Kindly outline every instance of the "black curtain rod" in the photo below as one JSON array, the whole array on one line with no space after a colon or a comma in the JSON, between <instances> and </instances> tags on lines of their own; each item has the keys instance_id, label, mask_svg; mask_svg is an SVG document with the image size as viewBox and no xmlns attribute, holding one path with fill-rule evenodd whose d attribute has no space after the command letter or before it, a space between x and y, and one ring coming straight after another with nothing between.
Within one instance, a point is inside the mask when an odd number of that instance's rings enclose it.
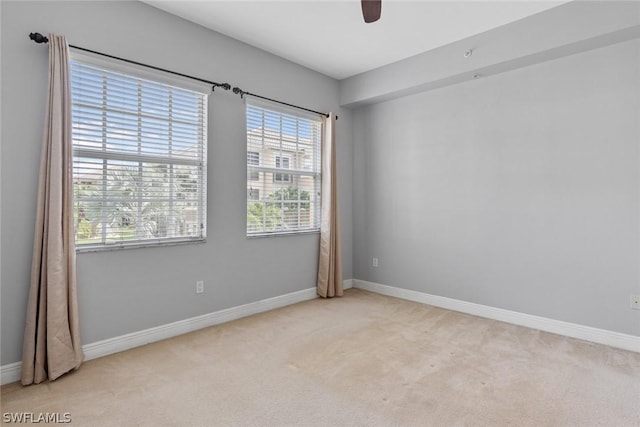
<instances>
[{"instance_id":1,"label":"black curtain rod","mask_svg":"<svg viewBox=\"0 0 640 427\"><path fill-rule=\"evenodd\" d=\"M250 92L244 91L238 87L234 87L232 91L237 94L242 98L247 95L263 99L291 107L313 113L327 117L329 117L329 114L309 109L292 104L284 102L270 98L255 94ZM339 118L336 116L336 120Z\"/></svg>"},{"instance_id":2,"label":"black curtain rod","mask_svg":"<svg viewBox=\"0 0 640 427\"><path fill-rule=\"evenodd\" d=\"M228 83L219 83L203 79L185 74L162 68L115 56L95 51L70 44L69 47L79 50L118 60L137 65L172 74L210 84L212 85L212 91L215 91L216 86L226 90L230 90L232 86ZM48 43L48 38L39 33L30 33L29 38L37 43Z\"/></svg>"},{"instance_id":3,"label":"black curtain rod","mask_svg":"<svg viewBox=\"0 0 640 427\"><path fill-rule=\"evenodd\" d=\"M69 44L69 47L79 50L110 58L141 66L195 80L212 85L212 91L215 91L215 87L219 87L225 90L230 90L232 86L228 83L219 83L203 79L185 74L162 68L119 57L76 46ZM238 87L234 87L233 92L241 96L248 95L263 99L298 109L329 117L328 113L320 112L277 100L248 92L243 90ZM48 37L44 36L40 33L30 33L29 38L37 43L48 43ZM339 118L336 115L336 120Z\"/></svg>"}]
</instances>

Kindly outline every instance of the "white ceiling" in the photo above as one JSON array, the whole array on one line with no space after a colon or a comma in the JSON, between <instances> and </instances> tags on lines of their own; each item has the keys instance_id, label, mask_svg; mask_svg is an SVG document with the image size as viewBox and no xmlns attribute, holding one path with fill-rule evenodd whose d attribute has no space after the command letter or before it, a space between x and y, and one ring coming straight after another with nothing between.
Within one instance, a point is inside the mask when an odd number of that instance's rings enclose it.
<instances>
[{"instance_id":1,"label":"white ceiling","mask_svg":"<svg viewBox=\"0 0 640 427\"><path fill-rule=\"evenodd\" d=\"M236 1L204 0L142 0L153 6L337 79L343 79L477 34L526 17L567 2L567 0L510 0L494 1L472 0L427 1L383 0L382 17L377 23L364 24L359 0L320 1L316 0L278 1L270 0Z\"/></svg>"}]
</instances>

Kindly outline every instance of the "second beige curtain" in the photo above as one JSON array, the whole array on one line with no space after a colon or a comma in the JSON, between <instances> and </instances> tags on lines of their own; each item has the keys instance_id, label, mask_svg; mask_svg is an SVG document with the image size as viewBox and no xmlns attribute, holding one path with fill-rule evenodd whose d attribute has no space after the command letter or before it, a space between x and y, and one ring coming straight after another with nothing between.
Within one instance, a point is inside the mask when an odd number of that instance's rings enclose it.
<instances>
[{"instance_id":1,"label":"second beige curtain","mask_svg":"<svg viewBox=\"0 0 640 427\"><path fill-rule=\"evenodd\" d=\"M330 112L329 117L325 119L322 152L322 157L321 218L321 228L317 288L318 295L324 298L343 295L341 246L340 239L340 226L338 209L336 147L336 115Z\"/></svg>"},{"instance_id":2,"label":"second beige curtain","mask_svg":"<svg viewBox=\"0 0 640 427\"><path fill-rule=\"evenodd\" d=\"M49 34L49 88L40 171L33 258L23 349L22 370L22 384L26 385L55 379L67 372L79 367L83 359L80 339L76 287L76 274L72 188L72 138L69 57L68 46L65 37Z\"/></svg>"}]
</instances>

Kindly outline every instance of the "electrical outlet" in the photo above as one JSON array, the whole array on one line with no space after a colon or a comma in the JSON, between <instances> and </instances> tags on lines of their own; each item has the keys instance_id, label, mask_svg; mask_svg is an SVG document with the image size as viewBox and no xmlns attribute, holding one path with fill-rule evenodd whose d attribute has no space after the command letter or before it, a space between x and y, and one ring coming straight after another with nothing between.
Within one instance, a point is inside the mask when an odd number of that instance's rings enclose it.
<instances>
[{"instance_id":1,"label":"electrical outlet","mask_svg":"<svg viewBox=\"0 0 640 427\"><path fill-rule=\"evenodd\" d=\"M204 281L202 280L200 280L196 282L196 293L199 294L203 293L204 291Z\"/></svg>"},{"instance_id":2,"label":"electrical outlet","mask_svg":"<svg viewBox=\"0 0 640 427\"><path fill-rule=\"evenodd\" d=\"M640 295L636 294L637 295L632 294L630 300L630 305L632 309L639 309L640 311Z\"/></svg>"},{"instance_id":3,"label":"electrical outlet","mask_svg":"<svg viewBox=\"0 0 640 427\"><path fill-rule=\"evenodd\" d=\"M378 267L379 266L379 262L378 258L373 258L372 262L372 266L374 267Z\"/></svg>"}]
</instances>

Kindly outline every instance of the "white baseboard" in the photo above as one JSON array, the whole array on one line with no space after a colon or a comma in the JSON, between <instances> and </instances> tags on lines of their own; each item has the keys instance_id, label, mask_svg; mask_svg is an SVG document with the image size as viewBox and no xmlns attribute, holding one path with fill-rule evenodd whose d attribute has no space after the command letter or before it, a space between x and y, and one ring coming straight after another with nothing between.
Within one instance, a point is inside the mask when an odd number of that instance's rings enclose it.
<instances>
[{"instance_id":1,"label":"white baseboard","mask_svg":"<svg viewBox=\"0 0 640 427\"><path fill-rule=\"evenodd\" d=\"M158 341L219 324L300 302L316 298L316 287L303 290L242 305L171 323L89 344L83 346L85 360L90 360Z\"/></svg>"},{"instance_id":2,"label":"white baseboard","mask_svg":"<svg viewBox=\"0 0 640 427\"><path fill-rule=\"evenodd\" d=\"M640 352L640 337L547 318L512 311L425 293L361 280L353 279L353 287L370 291L381 294L408 300L451 310L509 323L553 333L635 352Z\"/></svg>"},{"instance_id":3,"label":"white baseboard","mask_svg":"<svg viewBox=\"0 0 640 427\"><path fill-rule=\"evenodd\" d=\"M86 361L123 351L211 326L219 324L304 301L317 298L316 288L314 287L259 301L242 305L171 323L96 342L82 346ZM14 362L0 367L0 384L6 384L20 380L21 372L21 362ZM342 284L345 289L353 288L353 279L347 279Z\"/></svg>"},{"instance_id":4,"label":"white baseboard","mask_svg":"<svg viewBox=\"0 0 640 427\"><path fill-rule=\"evenodd\" d=\"M5 365L0 367L0 385L11 383L20 380L21 374L21 362L17 362Z\"/></svg>"}]
</instances>

